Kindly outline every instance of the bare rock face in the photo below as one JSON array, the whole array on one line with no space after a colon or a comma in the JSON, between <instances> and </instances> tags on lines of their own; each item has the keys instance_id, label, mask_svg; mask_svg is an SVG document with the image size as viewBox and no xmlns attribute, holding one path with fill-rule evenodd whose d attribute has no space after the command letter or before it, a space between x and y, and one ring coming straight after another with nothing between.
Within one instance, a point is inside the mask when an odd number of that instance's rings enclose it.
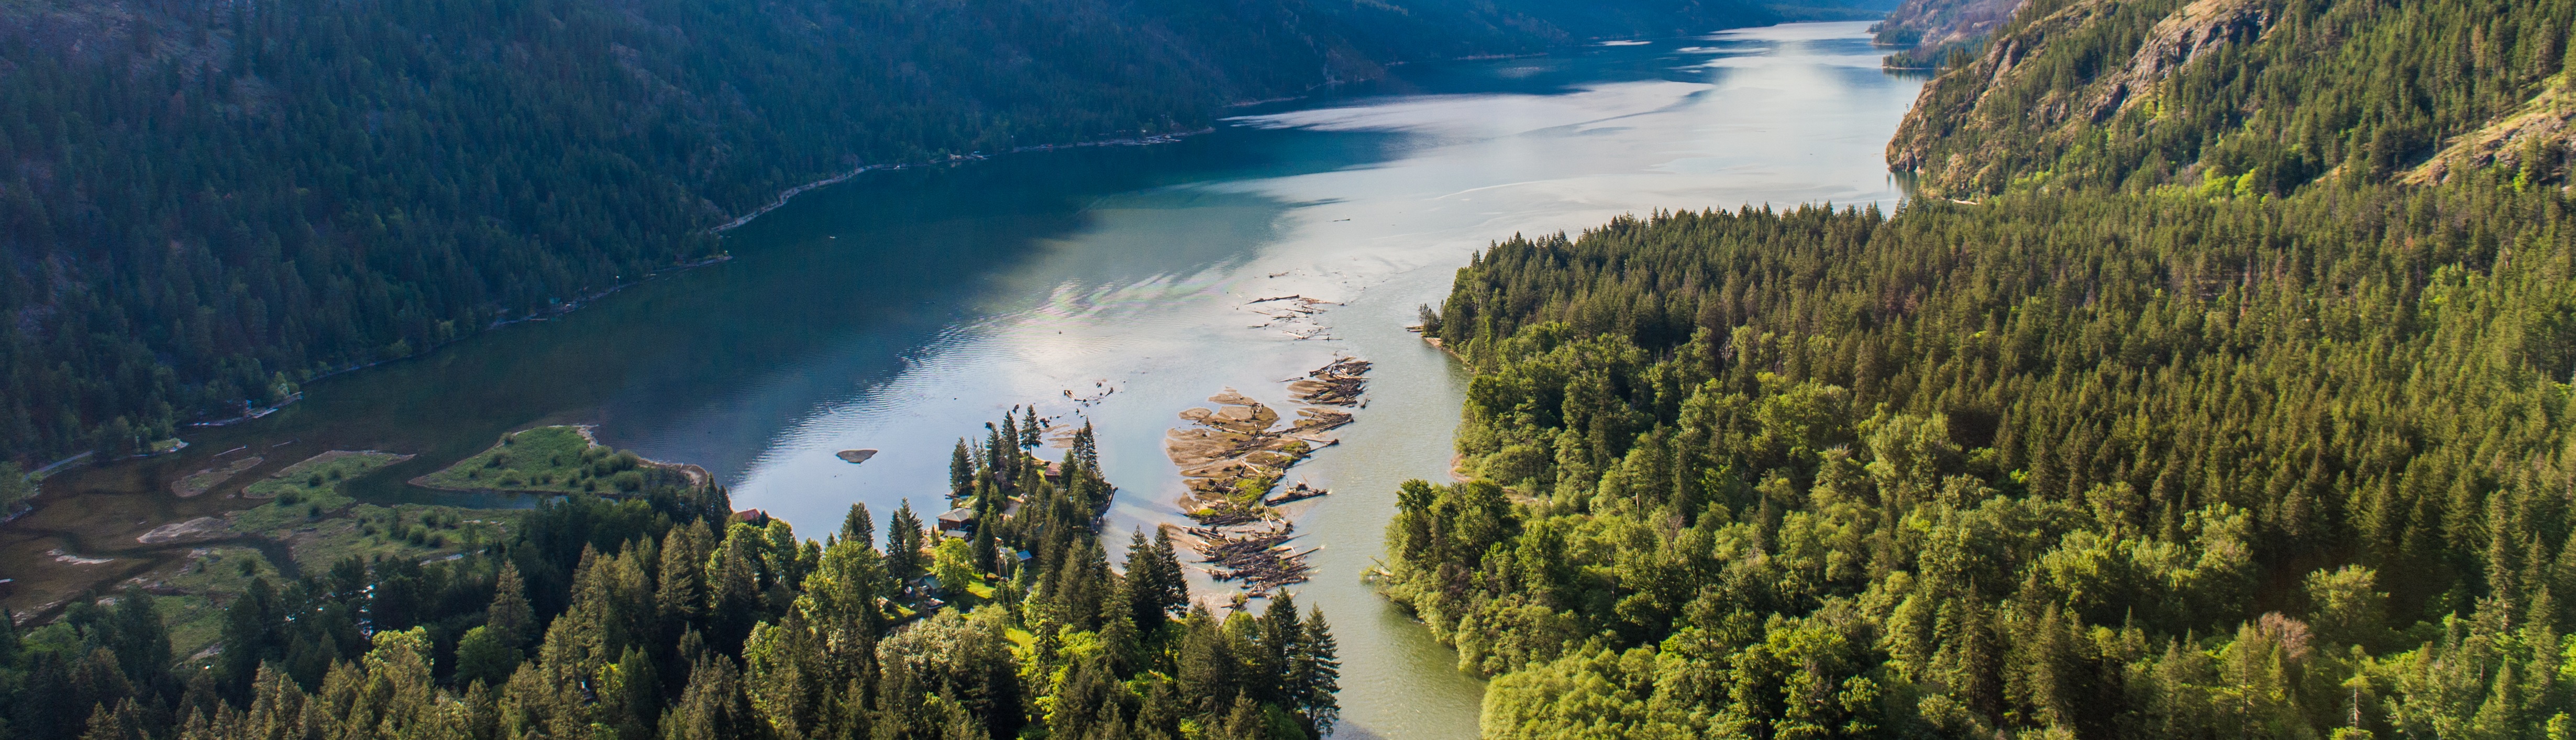
<instances>
[{"instance_id":1,"label":"bare rock face","mask_svg":"<svg viewBox=\"0 0 2576 740\"><path fill-rule=\"evenodd\" d=\"M2028 8L1994 35L1983 55L1970 64L1947 71L1927 85L1888 146L1887 159L1893 171L1917 174L1921 192L1942 197L1994 191L2022 173L2014 170L2013 152L2052 152L2075 138L2083 129L2145 102L2155 85L2220 48L2261 39L2276 19L2259 0L2196 0L2163 17L2130 53L2128 64L2106 70L2074 87L2054 87L2059 69L2032 70L2024 64L2052 42L2106 22L2117 22L2124 6L2105 0L2077 0L2051 9Z\"/></svg>"},{"instance_id":2,"label":"bare rock face","mask_svg":"<svg viewBox=\"0 0 2576 740\"><path fill-rule=\"evenodd\" d=\"M2159 22L2126 67L2094 84L2097 91L2088 107L2088 120L2101 122L2133 102L2134 95L2219 47L2258 39L2271 25L2272 13L2254 0L2197 0Z\"/></svg>"},{"instance_id":3,"label":"bare rock face","mask_svg":"<svg viewBox=\"0 0 2576 740\"><path fill-rule=\"evenodd\" d=\"M1945 46L1972 42L1995 31L2024 5L2025 0L1906 0L1872 28L1877 44L1912 49L1936 49Z\"/></svg>"},{"instance_id":4,"label":"bare rock face","mask_svg":"<svg viewBox=\"0 0 2576 740\"><path fill-rule=\"evenodd\" d=\"M2550 86L2516 110L2479 129L2452 138L2428 161L2401 176L2400 181L2412 184L2437 184L2463 172L2494 167L2514 173L2517 178L2555 183L2567 182L2576 166L2576 132L2576 81Z\"/></svg>"}]
</instances>

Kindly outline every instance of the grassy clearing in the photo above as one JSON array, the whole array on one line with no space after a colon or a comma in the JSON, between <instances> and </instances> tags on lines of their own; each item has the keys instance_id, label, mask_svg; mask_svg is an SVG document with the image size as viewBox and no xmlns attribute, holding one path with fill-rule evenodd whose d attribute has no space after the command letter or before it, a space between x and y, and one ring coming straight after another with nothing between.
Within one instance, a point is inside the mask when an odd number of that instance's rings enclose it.
<instances>
[{"instance_id":1,"label":"grassy clearing","mask_svg":"<svg viewBox=\"0 0 2576 740\"><path fill-rule=\"evenodd\" d=\"M266 504L231 514L230 528L239 533L260 535L287 545L298 566L314 573L345 557L427 559L472 549L497 540L518 521L521 512L410 504L391 507L356 503L341 489L344 482L409 457L385 453L333 451L303 461L247 488L245 496L270 499Z\"/></svg>"},{"instance_id":2,"label":"grassy clearing","mask_svg":"<svg viewBox=\"0 0 2576 740\"><path fill-rule=\"evenodd\" d=\"M258 536L284 545L294 568L309 576L323 574L342 559L432 561L476 550L505 538L526 512L412 504L389 506L356 503L343 489L345 483L411 457L381 452L329 451L304 460L243 488L243 497L264 503L229 514L225 526L235 533ZM190 659L219 640L228 608L247 590L253 578L266 578L274 588L286 589L290 580L257 549L233 545L211 545L190 550L185 558L126 581L153 597L171 634L175 655Z\"/></svg>"},{"instance_id":3,"label":"grassy clearing","mask_svg":"<svg viewBox=\"0 0 2576 740\"><path fill-rule=\"evenodd\" d=\"M197 496L233 477L262 463L264 458L257 456L249 456L232 461L228 464L200 470L174 483L171 488L175 494L183 498Z\"/></svg>"},{"instance_id":4,"label":"grassy clearing","mask_svg":"<svg viewBox=\"0 0 2576 740\"><path fill-rule=\"evenodd\" d=\"M473 509L406 504L394 508L361 503L346 516L331 518L277 537L287 543L297 564L309 573L326 569L332 564L347 557L427 560L472 550L497 541L519 521L520 511Z\"/></svg>"},{"instance_id":5,"label":"grassy clearing","mask_svg":"<svg viewBox=\"0 0 2576 740\"><path fill-rule=\"evenodd\" d=\"M412 456L372 451L334 451L323 453L299 462L245 488L243 495L250 498L274 498L286 503L326 496L337 496L340 482L362 476L381 467L406 460Z\"/></svg>"},{"instance_id":6,"label":"grassy clearing","mask_svg":"<svg viewBox=\"0 0 2576 740\"><path fill-rule=\"evenodd\" d=\"M632 493L645 488L648 463L632 453L617 451L595 444L580 427L550 425L505 435L499 444L437 472L419 478L415 482L429 487L453 490L483 490L541 493Z\"/></svg>"},{"instance_id":7,"label":"grassy clearing","mask_svg":"<svg viewBox=\"0 0 2576 740\"><path fill-rule=\"evenodd\" d=\"M156 594L157 605L170 634L175 655L186 659L219 640L227 607L236 596L247 591L253 577L266 577L274 587L285 583L275 568L251 548L218 546L193 550L191 558L171 572L152 581L147 587Z\"/></svg>"},{"instance_id":8,"label":"grassy clearing","mask_svg":"<svg viewBox=\"0 0 2576 740\"><path fill-rule=\"evenodd\" d=\"M249 484L242 494L247 498L269 498L267 503L233 514L230 526L234 531L249 534L272 534L320 520L350 505L354 501L340 489L345 481L410 457L378 452L330 451L301 461L265 479Z\"/></svg>"},{"instance_id":9,"label":"grassy clearing","mask_svg":"<svg viewBox=\"0 0 2576 740\"><path fill-rule=\"evenodd\" d=\"M394 507L359 504L310 521L299 516L275 528L258 532L285 544L298 569L309 576L324 573L335 563L347 558L431 561L478 549L503 538L523 512L406 504ZM227 608L248 589L253 577L266 578L274 588L285 588L289 581L257 549L233 546L211 546L193 550L184 562L135 578L131 583L152 594L171 635L175 654L185 659L219 640ZM276 509L275 501L254 511Z\"/></svg>"}]
</instances>

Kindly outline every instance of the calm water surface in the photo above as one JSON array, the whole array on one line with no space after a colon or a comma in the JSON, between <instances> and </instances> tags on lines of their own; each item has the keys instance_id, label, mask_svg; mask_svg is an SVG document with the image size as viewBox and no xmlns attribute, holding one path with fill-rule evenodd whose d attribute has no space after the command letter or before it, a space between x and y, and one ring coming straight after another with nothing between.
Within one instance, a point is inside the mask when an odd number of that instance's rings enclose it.
<instances>
[{"instance_id":1,"label":"calm water surface","mask_svg":"<svg viewBox=\"0 0 2576 740\"><path fill-rule=\"evenodd\" d=\"M1353 95L1247 111L1215 132L1170 145L1081 149L876 174L809 194L727 237L734 261L640 285L556 321L508 329L410 361L313 384L307 401L253 425L190 437L209 452L246 444L278 446L279 465L320 449L369 447L423 454L363 484L369 499L428 498L398 482L469 454L509 429L540 423L597 423L602 441L659 459L703 464L731 485L736 508L762 508L821 536L857 501L884 517L907 498L919 509L939 508L950 446L1014 403L1036 403L1040 414L1098 424L1106 474L1122 489L1110 518L1117 550L1129 529L1174 520L1179 481L1160 444L1179 412L1228 387L1285 409L1283 381L1344 354L1377 362L1357 425L1293 473L1336 493L1292 508L1316 553L1317 576L1297 597L1325 610L1343 647L1343 737L1474 738L1483 684L1455 669L1455 655L1363 585L1402 479L1445 479L1465 378L1449 361L1404 330L1419 303L1437 303L1471 252L1509 234L1581 230L1623 213L1758 204L1892 204L1899 195L1881 163L1883 147L1920 84L1881 74L1861 23L1800 24L1533 58L1397 68L1398 78ZM1249 300L1295 294L1331 302L1300 340L1251 312ZM185 456L132 474L149 479L195 469ZM831 455L853 447L883 451L858 467ZM1065 396L1116 389L1087 406Z\"/></svg>"}]
</instances>

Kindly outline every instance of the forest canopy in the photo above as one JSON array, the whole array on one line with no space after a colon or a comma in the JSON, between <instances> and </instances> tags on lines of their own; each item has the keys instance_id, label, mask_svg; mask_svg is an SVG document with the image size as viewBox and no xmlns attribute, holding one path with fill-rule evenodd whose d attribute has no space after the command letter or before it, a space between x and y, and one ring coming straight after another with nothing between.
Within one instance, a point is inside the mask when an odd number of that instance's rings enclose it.
<instances>
[{"instance_id":1,"label":"forest canopy","mask_svg":"<svg viewBox=\"0 0 2576 740\"><path fill-rule=\"evenodd\" d=\"M391 0L362 3L31 0L0 6L0 215L0 458L38 466L80 449L130 453L194 419L227 417L286 400L310 377L418 353L503 323L560 310L653 273L725 254L711 228L768 204L783 190L857 168L1203 129L1227 104L1299 95L1319 86L1378 76L1387 62L1532 51L1596 36L1679 33L1769 22L1772 12L1746 3L1402 0L1392 3L963 0L943 3L524 0Z\"/></svg>"},{"instance_id":2,"label":"forest canopy","mask_svg":"<svg viewBox=\"0 0 2576 740\"><path fill-rule=\"evenodd\" d=\"M1496 677L1484 710L1488 737L1665 736L1790 734L1983 736L2040 729L2091 737L2209 737L2359 730L2427 736L2523 737L2574 707L2560 672L2576 571L2568 498L2575 257L2563 194L2447 189L2337 191L2283 201L2009 195L1980 206L1916 202L1891 218L1869 210L1715 211L1619 220L1581 236L1503 241L1462 271L1437 330L1474 368L1458 444L1474 482L1406 485L1389 536L1392 594L1459 648L1462 668Z\"/></svg>"},{"instance_id":3,"label":"forest canopy","mask_svg":"<svg viewBox=\"0 0 2576 740\"><path fill-rule=\"evenodd\" d=\"M1260 612L1217 615L1191 603L1169 535L1131 532L1123 568L1112 569L1097 524L1111 497L1086 425L1056 463L1039 460L1034 435L976 443L952 490L928 494L978 513L982 527L936 532L906 502L877 534L878 520L860 505L822 542L800 538L786 522L731 511L721 488L660 480L648 490L614 499L576 493L530 513L512 538L465 557L422 563L403 558L350 559L276 584L259 577L229 603L219 651L175 657L154 597L140 590L73 604L61 620L28 630L0 618L0 736L33 740L179 740L412 737L475 740L582 737L606 740L1140 738L1313 740L1331 728L1337 715L1337 646L1319 610L1304 613L1284 594Z\"/></svg>"},{"instance_id":4,"label":"forest canopy","mask_svg":"<svg viewBox=\"0 0 2576 740\"><path fill-rule=\"evenodd\" d=\"M1425 328L1473 369L1458 437L1465 483L1407 483L1388 533L1388 592L1459 649L1461 668L1492 677L1482 725L1487 738L1631 737L2556 738L2575 730L2576 464L2576 246L2561 129L2530 123L2567 94L2564 2L2033 2L1974 59L1962 59L1929 85L1889 153L1923 188L1894 212L1822 206L1673 212L1619 219L1588 232L1499 241L1460 271L1444 306L1424 308Z\"/></svg>"}]
</instances>

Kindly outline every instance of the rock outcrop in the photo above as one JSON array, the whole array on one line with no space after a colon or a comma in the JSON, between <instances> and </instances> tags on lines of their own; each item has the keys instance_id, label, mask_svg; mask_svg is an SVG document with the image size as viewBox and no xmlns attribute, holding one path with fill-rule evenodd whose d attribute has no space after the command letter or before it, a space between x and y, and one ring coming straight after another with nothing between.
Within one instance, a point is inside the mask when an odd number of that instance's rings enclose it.
<instances>
[{"instance_id":1,"label":"rock outcrop","mask_svg":"<svg viewBox=\"0 0 2576 740\"><path fill-rule=\"evenodd\" d=\"M2066 87L2058 65L2028 66L2048 44L2079 35L2105 22L2135 22L2125 6L2105 0L2077 0L2050 8L2029 8L1997 32L1977 60L1946 72L1926 86L1888 146L1887 161L1894 171L1918 175L1917 185L1924 194L1952 197L1999 190L2016 177L2028 175L2015 167L2068 146L2083 130L2145 103L2159 83L2226 46L2257 41L2271 28L2275 17L2261 0L2195 0L2162 17L2127 53L2128 61Z\"/></svg>"}]
</instances>

